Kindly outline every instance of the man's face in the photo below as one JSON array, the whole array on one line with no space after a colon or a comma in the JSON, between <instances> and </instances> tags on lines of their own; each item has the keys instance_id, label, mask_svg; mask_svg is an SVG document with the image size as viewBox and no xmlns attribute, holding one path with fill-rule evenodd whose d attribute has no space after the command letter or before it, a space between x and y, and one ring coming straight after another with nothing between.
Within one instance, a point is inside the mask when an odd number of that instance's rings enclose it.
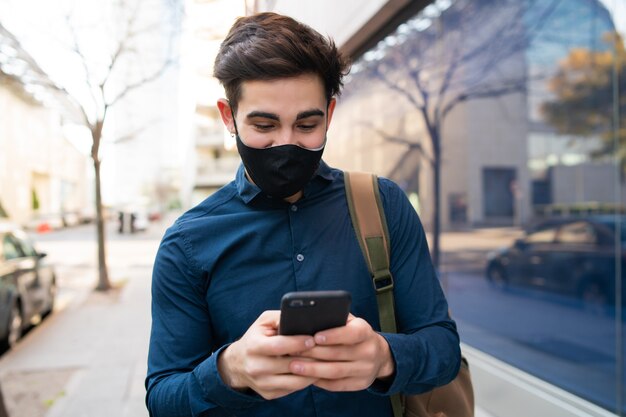
<instances>
[{"instance_id":1,"label":"man's face","mask_svg":"<svg viewBox=\"0 0 626 417\"><path fill-rule=\"evenodd\" d=\"M323 83L317 75L306 75L267 81L246 81L242 83L241 94L236 115L236 126L241 139L246 145L256 148L263 148L288 144L293 144L310 149L316 149L324 145L326 131L331 119L335 104L334 98L327 107ZM223 121L231 133L235 133L235 128L227 100L219 100L218 105Z\"/></svg>"}]
</instances>

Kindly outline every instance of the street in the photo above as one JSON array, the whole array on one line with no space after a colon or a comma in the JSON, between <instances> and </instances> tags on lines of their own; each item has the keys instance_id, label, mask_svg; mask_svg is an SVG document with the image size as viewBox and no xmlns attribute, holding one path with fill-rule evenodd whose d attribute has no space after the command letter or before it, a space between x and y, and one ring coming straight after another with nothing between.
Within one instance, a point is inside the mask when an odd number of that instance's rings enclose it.
<instances>
[{"instance_id":1,"label":"street","mask_svg":"<svg viewBox=\"0 0 626 417\"><path fill-rule=\"evenodd\" d=\"M579 299L537 289L514 287L504 290L491 287L485 277L486 251L478 245L472 250L444 252L441 278L453 315L456 319L461 340L469 345L603 407L611 409L616 389L616 318L614 309L599 311L586 309ZM444 234L442 241L448 239L448 248L457 246L452 242L471 242L471 236L453 238ZM626 330L623 319L621 323L622 335ZM626 355L626 347L622 344L623 354Z\"/></svg>"}]
</instances>

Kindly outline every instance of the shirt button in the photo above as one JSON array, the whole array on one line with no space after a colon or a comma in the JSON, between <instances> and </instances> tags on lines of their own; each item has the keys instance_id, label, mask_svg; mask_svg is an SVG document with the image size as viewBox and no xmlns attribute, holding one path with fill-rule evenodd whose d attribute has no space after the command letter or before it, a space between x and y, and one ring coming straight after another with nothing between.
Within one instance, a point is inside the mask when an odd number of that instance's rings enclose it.
<instances>
[{"instance_id":1,"label":"shirt button","mask_svg":"<svg viewBox=\"0 0 626 417\"><path fill-rule=\"evenodd\" d=\"M296 212L298 209L299 208L295 205L292 205L291 207L291 211Z\"/></svg>"},{"instance_id":2,"label":"shirt button","mask_svg":"<svg viewBox=\"0 0 626 417\"><path fill-rule=\"evenodd\" d=\"M296 257L297 261L302 262L304 259L304 255L300 254L296 254L298 255Z\"/></svg>"}]
</instances>

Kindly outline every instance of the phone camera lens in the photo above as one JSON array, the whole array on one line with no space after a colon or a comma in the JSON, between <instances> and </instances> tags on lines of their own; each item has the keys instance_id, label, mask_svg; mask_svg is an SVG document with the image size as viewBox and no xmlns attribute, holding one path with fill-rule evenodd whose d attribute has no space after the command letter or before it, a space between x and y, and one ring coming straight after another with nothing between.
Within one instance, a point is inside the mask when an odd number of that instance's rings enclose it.
<instances>
[{"instance_id":1,"label":"phone camera lens","mask_svg":"<svg viewBox=\"0 0 626 417\"><path fill-rule=\"evenodd\" d=\"M311 300L309 303L310 306L313 306L317 303L313 300Z\"/></svg>"},{"instance_id":2,"label":"phone camera lens","mask_svg":"<svg viewBox=\"0 0 626 417\"><path fill-rule=\"evenodd\" d=\"M290 302L290 306L293 307L302 307L303 305L303 301L298 299L299 300L293 300Z\"/></svg>"}]
</instances>

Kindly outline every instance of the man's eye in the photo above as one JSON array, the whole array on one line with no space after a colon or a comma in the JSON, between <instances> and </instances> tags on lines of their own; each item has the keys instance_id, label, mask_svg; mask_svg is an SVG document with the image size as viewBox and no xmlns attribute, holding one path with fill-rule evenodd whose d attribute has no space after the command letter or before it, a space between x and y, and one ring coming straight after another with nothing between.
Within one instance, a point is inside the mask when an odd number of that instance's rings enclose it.
<instances>
[{"instance_id":1,"label":"man's eye","mask_svg":"<svg viewBox=\"0 0 626 417\"><path fill-rule=\"evenodd\" d=\"M307 124L303 125L299 125L300 129L305 130L311 130L315 129L317 125L315 124Z\"/></svg>"},{"instance_id":2,"label":"man's eye","mask_svg":"<svg viewBox=\"0 0 626 417\"><path fill-rule=\"evenodd\" d=\"M268 130L272 128L274 126L270 124L254 124L255 128L261 130Z\"/></svg>"}]
</instances>

